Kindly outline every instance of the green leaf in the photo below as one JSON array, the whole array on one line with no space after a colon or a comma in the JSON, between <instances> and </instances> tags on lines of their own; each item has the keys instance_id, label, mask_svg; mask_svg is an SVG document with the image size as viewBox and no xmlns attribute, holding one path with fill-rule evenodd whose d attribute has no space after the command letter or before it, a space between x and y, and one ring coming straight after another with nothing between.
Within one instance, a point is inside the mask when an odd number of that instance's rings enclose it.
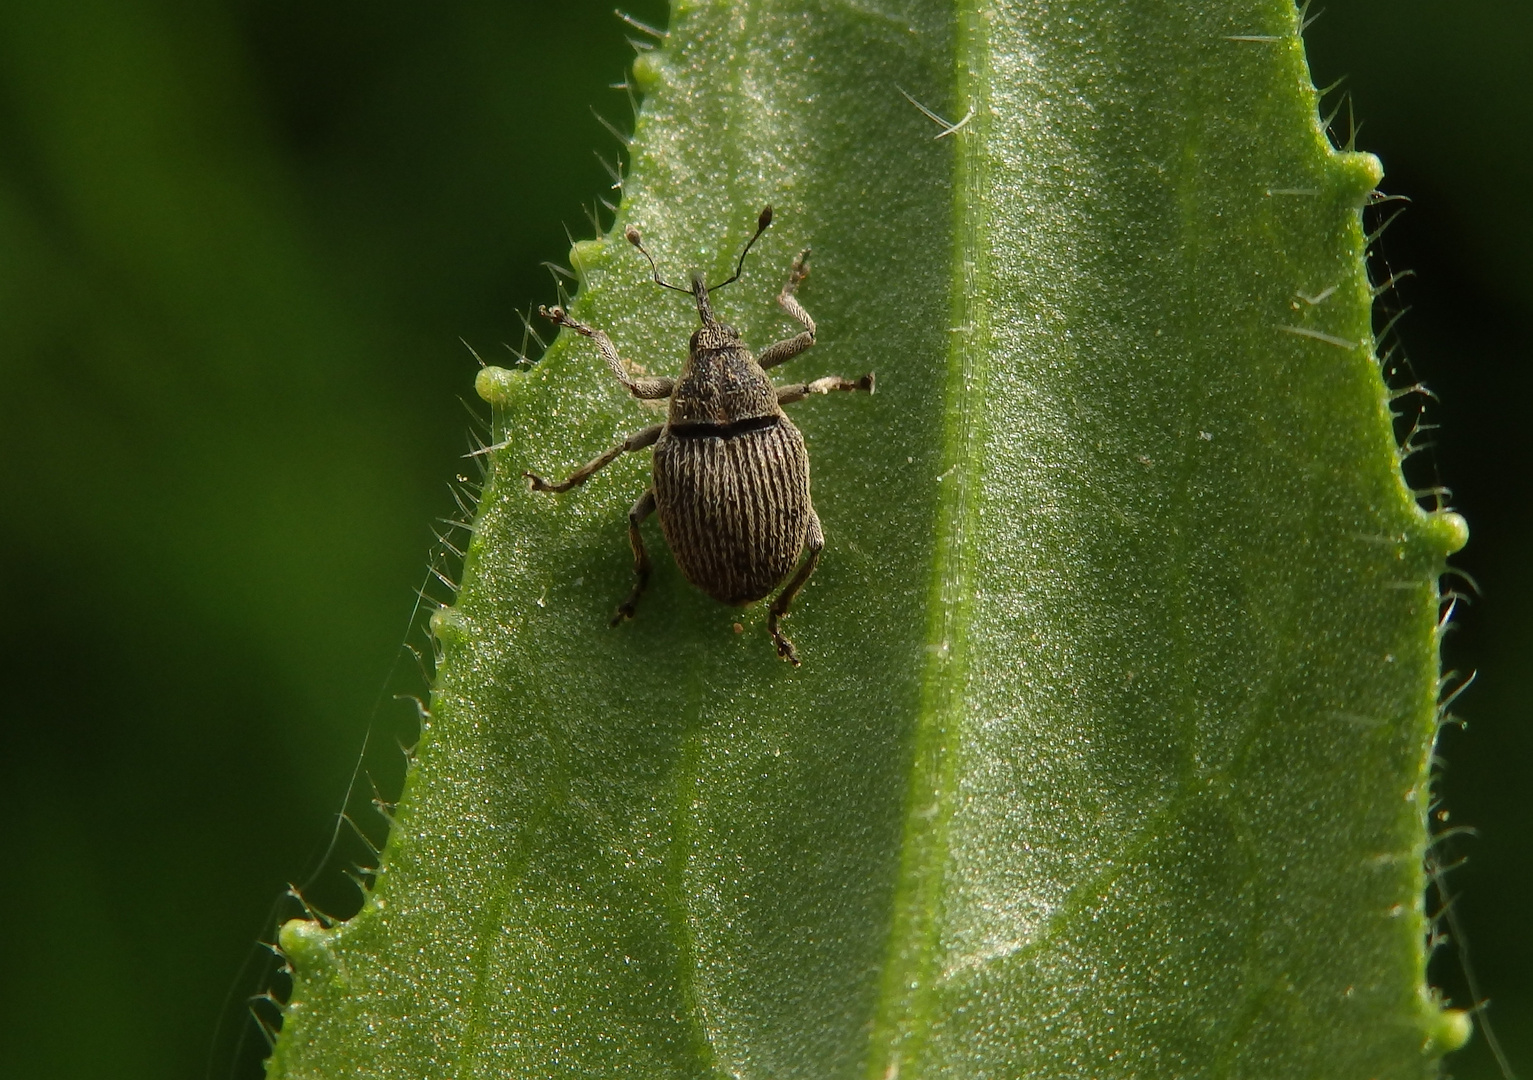
<instances>
[{"instance_id":1,"label":"green leaf","mask_svg":"<svg viewBox=\"0 0 1533 1080\"><path fill-rule=\"evenodd\" d=\"M641 55L634 74L646 95L616 231L571 252L582 283L575 311L653 373L677 371L695 316L687 300L656 288L619 229L635 223L666 273L726 273L764 203L779 217L719 307L759 348L790 329L771 301L796 250L813 245L815 271L800 294L822 331L789 378L877 371L879 394L817 398L791 408L809 443L827 555L786 624L806 662L797 671L774 657L759 607L741 613L704 599L662 554L633 624L605 626L631 580L624 513L646 486L647 455L629 455L565 496L528 492L522 470L561 475L656 418L608 377L588 340L563 335L530 371L484 370L478 388L495 409L496 449L457 604L434 619L443 657L437 688L376 888L347 924L289 923L281 938L297 976L271 1076L1248 1077L1425 1077L1468 1030L1425 987L1422 857L1438 690L1438 574L1465 536L1460 518L1421 511L1403 482L1371 329L1361 209L1381 174L1373 157L1332 151L1320 127L1294 9L1284 0L1008 4L678 2L665 50Z\"/></svg>"}]
</instances>

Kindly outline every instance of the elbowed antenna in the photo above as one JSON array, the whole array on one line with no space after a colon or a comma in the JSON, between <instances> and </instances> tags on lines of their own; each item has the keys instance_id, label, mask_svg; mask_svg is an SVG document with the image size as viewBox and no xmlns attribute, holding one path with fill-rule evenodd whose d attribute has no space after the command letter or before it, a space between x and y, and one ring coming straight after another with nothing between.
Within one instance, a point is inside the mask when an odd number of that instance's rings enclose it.
<instances>
[{"instance_id":1,"label":"elbowed antenna","mask_svg":"<svg viewBox=\"0 0 1533 1080\"><path fill-rule=\"evenodd\" d=\"M638 229L631 224L625 228L625 238L644 255L651 267L654 282L665 288L695 296L699 295L697 289L702 279L694 274L693 288L684 288L670 283L662 279L654 259L643 245L641 235ZM702 296L706 297L706 293L732 283L740 278L745 257L756 241L773 222L773 209L769 204L760 213L755 233L742 250L734 274L724 281L712 286L702 286Z\"/></svg>"},{"instance_id":2,"label":"elbowed antenna","mask_svg":"<svg viewBox=\"0 0 1533 1080\"><path fill-rule=\"evenodd\" d=\"M734 274L726 280L708 288L709 292L734 282L740 277L743 267L744 260L749 251L756 241L772 223L773 211L771 206L767 205L762 211L758 218L758 225L755 233L745 246L739 258Z\"/></svg>"},{"instance_id":3,"label":"elbowed antenna","mask_svg":"<svg viewBox=\"0 0 1533 1080\"><path fill-rule=\"evenodd\" d=\"M625 238L644 255L651 266L654 282L662 287L691 295L693 290L673 285L663 280L659 274L658 269L653 258L643 246L641 236L638 229L630 223L625 230Z\"/></svg>"}]
</instances>

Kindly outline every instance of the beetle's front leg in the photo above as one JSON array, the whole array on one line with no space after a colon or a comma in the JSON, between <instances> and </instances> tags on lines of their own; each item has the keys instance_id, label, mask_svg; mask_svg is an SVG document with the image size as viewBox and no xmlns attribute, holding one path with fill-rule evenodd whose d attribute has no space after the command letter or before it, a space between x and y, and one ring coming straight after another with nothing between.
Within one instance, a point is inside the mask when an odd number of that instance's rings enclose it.
<instances>
[{"instance_id":1,"label":"beetle's front leg","mask_svg":"<svg viewBox=\"0 0 1533 1080\"><path fill-rule=\"evenodd\" d=\"M624 453L631 452L653 445L663 431L664 425L654 425L633 434L607 452L578 469L565 480L559 483L551 483L534 473L524 471L522 475L530 480L532 491L564 492L583 483L592 475L609 464Z\"/></svg>"},{"instance_id":2,"label":"beetle's front leg","mask_svg":"<svg viewBox=\"0 0 1533 1080\"><path fill-rule=\"evenodd\" d=\"M630 374L610 338L605 332L573 320L561 306L550 308L539 306L539 314L560 326L569 328L577 333L594 341L612 373L635 398L655 400L670 397L675 385L675 379L663 377L636 377Z\"/></svg>"},{"instance_id":3,"label":"beetle's front leg","mask_svg":"<svg viewBox=\"0 0 1533 1080\"><path fill-rule=\"evenodd\" d=\"M810 250L806 248L796 259L788 279L777 299L780 306L793 318L805 327L805 331L792 338L773 344L763 351L758 359L758 365L764 369L781 364L805 351L816 342L816 325L795 295L796 287L809 275L808 262Z\"/></svg>"},{"instance_id":4,"label":"beetle's front leg","mask_svg":"<svg viewBox=\"0 0 1533 1080\"><path fill-rule=\"evenodd\" d=\"M617 611L608 625L615 627L627 619L633 619L637 601L648 584L651 568L640 530L640 525L656 508L656 495L651 486L632 508L629 514L629 536L634 558L634 570L637 580L628 598L618 606Z\"/></svg>"},{"instance_id":5,"label":"beetle's front leg","mask_svg":"<svg viewBox=\"0 0 1533 1080\"><path fill-rule=\"evenodd\" d=\"M769 609L768 628L781 658L788 660L795 668L801 665L792 643L779 629L779 619L787 614L792 601L815 570L824 546L824 537L819 520L811 505L806 538L807 560L774 600Z\"/></svg>"},{"instance_id":6,"label":"beetle's front leg","mask_svg":"<svg viewBox=\"0 0 1533 1080\"><path fill-rule=\"evenodd\" d=\"M812 394L828 394L835 391L853 391L862 390L871 393L875 392L875 376L871 372L857 380L849 380L835 376L829 376L807 383L784 385L776 388L779 405L797 402Z\"/></svg>"}]
</instances>

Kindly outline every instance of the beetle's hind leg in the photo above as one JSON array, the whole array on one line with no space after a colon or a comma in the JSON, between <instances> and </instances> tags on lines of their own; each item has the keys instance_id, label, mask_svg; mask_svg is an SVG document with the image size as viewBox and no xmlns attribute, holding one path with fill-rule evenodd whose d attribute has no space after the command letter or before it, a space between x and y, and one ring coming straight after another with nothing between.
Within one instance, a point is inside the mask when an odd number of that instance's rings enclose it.
<instances>
[{"instance_id":1,"label":"beetle's hind leg","mask_svg":"<svg viewBox=\"0 0 1533 1080\"><path fill-rule=\"evenodd\" d=\"M656 499L654 491L651 487L633 506L629 514L629 537L634 557L634 570L637 580L628 598L619 607L608 625L615 627L624 621L634 618L636 603L649 582L651 566L640 530L640 525L656 508Z\"/></svg>"},{"instance_id":2,"label":"beetle's hind leg","mask_svg":"<svg viewBox=\"0 0 1533 1080\"><path fill-rule=\"evenodd\" d=\"M768 628L780 657L787 660L796 668L801 664L792 643L779 628L779 620L788 613L792 601L815 570L824 546L824 537L819 520L811 505L806 540L808 558L772 603L769 610Z\"/></svg>"}]
</instances>

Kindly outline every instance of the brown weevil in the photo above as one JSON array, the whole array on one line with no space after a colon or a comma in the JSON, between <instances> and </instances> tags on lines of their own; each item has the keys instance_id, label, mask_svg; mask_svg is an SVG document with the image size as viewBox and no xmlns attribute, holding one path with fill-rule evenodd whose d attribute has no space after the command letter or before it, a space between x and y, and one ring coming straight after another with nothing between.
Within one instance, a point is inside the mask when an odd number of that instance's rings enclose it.
<instances>
[{"instance_id":1,"label":"brown weevil","mask_svg":"<svg viewBox=\"0 0 1533 1080\"><path fill-rule=\"evenodd\" d=\"M714 317L709 293L739 280L748 251L772 222L772 208L765 207L731 277L711 287L695 272L688 289L665 282L633 225L624 230L626 239L648 260L655 284L693 296L702 326L691 335L688 357L678 378L633 376L606 333L575 321L560 307L539 309L542 316L593 340L612 373L636 399L668 400L668 420L637 432L556 484L525 472L535 491L565 492L626 453L653 446L652 484L629 511L629 536L634 556L635 586L610 623L615 626L632 617L652 569L640 532L640 523L657 510L666 540L685 578L725 605L743 606L763 598L788 580L769 607L768 627L779 655L797 667L799 657L778 624L818 563L825 540L810 497L809 463L803 437L781 408L812 394L875 389L872 372L855 381L832 376L805 383L776 386L765 371L795 357L815 343L816 326L794 293L808 274L808 248L798 255L776 302L805 329L754 356L735 329ZM807 546L808 558L793 572Z\"/></svg>"}]
</instances>

